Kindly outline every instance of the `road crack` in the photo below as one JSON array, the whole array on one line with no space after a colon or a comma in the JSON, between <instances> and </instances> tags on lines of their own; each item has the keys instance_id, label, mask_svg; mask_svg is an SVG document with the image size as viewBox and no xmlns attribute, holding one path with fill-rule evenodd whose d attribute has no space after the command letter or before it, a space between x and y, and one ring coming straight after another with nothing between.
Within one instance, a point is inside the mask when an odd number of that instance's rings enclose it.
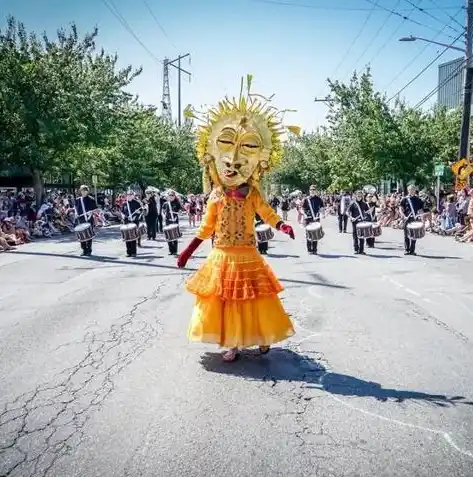
<instances>
[{"instance_id":1,"label":"road crack","mask_svg":"<svg viewBox=\"0 0 473 477\"><path fill-rule=\"evenodd\" d=\"M156 315L151 317L136 313L143 305L159 297L165 283L158 286L152 294L139 300L106 331L97 333L87 332L82 342L87 346L85 356L75 365L64 370L49 382L43 383L35 389L25 393L6 403L0 414L0 477L46 477L59 458L70 453L81 444L84 433L84 427L93 412L99 409L104 401L114 390L114 377L118 374L146 350L163 328Z\"/></svg>"}]
</instances>

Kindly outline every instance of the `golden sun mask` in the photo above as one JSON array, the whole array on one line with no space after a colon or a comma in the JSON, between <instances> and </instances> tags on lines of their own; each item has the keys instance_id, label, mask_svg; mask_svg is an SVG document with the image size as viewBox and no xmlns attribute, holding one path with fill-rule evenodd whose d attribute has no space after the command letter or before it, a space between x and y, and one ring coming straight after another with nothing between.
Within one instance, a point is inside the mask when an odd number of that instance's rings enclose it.
<instances>
[{"instance_id":1,"label":"golden sun mask","mask_svg":"<svg viewBox=\"0 0 473 477\"><path fill-rule=\"evenodd\" d=\"M278 164L282 156L282 148L281 135L288 131L294 134L300 134L300 128L293 126L283 127L281 115L288 111L280 111L270 104L271 98L267 99L260 95L250 93L252 76L247 74L247 95L243 94L244 83L242 79L239 99L225 99L205 113L198 113L201 117L196 116L197 111L193 110L189 105L184 112L185 117L200 120L202 123L197 134L197 155L204 168L204 191L209 192L210 188L221 187L233 188L246 183L257 186L263 174Z\"/></svg>"}]
</instances>

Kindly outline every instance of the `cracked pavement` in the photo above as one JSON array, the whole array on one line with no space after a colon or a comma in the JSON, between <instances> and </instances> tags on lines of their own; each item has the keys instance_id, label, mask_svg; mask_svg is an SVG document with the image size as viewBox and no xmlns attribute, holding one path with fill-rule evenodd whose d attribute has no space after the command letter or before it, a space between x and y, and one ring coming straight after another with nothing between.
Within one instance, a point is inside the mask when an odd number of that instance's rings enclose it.
<instances>
[{"instance_id":1,"label":"cracked pavement","mask_svg":"<svg viewBox=\"0 0 473 477\"><path fill-rule=\"evenodd\" d=\"M306 256L301 231L296 227L296 242L277 234L268 259L287 289L281 296L296 325L297 335L264 357L248 351L235 364L223 364L216 347L187 343L186 334L193 298L182 291L186 276L201 263L209 249L207 244L199 249L188 270L178 270L163 243L145 242L138 259L127 259L115 229L102 231L92 259L78 258L78 245L69 239L37 243L19 248L17 253L0 255L1 277L0 302L0 476L17 477L216 477L221 475L306 477L390 477L435 476L471 477L473 473L473 327L473 287L469 278L473 261L473 247L430 235L419 242L418 257L403 257L401 231L385 230L378 246L365 257L352 256L351 236L337 233L333 217L324 221L327 233L320 245L320 257Z\"/></svg>"}]
</instances>

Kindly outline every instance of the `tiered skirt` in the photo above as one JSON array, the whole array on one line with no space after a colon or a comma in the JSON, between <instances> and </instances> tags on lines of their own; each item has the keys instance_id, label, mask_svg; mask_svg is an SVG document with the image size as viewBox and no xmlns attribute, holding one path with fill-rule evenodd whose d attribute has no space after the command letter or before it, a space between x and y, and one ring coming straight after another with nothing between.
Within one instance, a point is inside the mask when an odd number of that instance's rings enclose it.
<instances>
[{"instance_id":1,"label":"tiered skirt","mask_svg":"<svg viewBox=\"0 0 473 477\"><path fill-rule=\"evenodd\" d=\"M195 274L188 279L185 286L187 291L197 296L188 333L190 340L218 344L223 347L235 347L268 346L286 339L294 334L294 329L291 321L284 309L278 295L283 289L270 267L254 247L213 248L206 261Z\"/></svg>"}]
</instances>

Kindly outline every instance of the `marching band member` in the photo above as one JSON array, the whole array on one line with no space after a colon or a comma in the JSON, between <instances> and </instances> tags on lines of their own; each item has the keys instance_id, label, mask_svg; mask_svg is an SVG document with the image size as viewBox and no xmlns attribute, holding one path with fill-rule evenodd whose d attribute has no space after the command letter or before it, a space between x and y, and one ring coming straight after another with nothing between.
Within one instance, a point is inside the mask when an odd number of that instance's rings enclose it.
<instances>
[{"instance_id":1,"label":"marching band member","mask_svg":"<svg viewBox=\"0 0 473 477\"><path fill-rule=\"evenodd\" d=\"M357 224L361 222L366 220L366 215L368 212L369 207L363 199L363 195L362 191L356 191L355 195L355 199L348 208L348 212L352 223L352 230L354 253L356 254L367 255L364 251L364 244L365 240L361 238L358 238L357 231Z\"/></svg>"},{"instance_id":2,"label":"marching band member","mask_svg":"<svg viewBox=\"0 0 473 477\"><path fill-rule=\"evenodd\" d=\"M126 202L122 205L122 209L121 209L123 221L125 224L134 223L138 229L141 220L142 212L142 204L137 200L134 192L130 190L127 194L127 198ZM130 241L125 242L127 255L129 257L136 257L137 253L137 245L140 245L141 237L136 240Z\"/></svg>"},{"instance_id":3,"label":"marching band member","mask_svg":"<svg viewBox=\"0 0 473 477\"><path fill-rule=\"evenodd\" d=\"M175 192L171 190L168 194L167 201L163 203L162 212L164 217L165 225L179 224L179 217L178 213L183 209L182 205ZM178 240L168 241L169 255L177 255L178 251Z\"/></svg>"},{"instance_id":4,"label":"marching band member","mask_svg":"<svg viewBox=\"0 0 473 477\"><path fill-rule=\"evenodd\" d=\"M267 242L258 242L257 245L258 247L258 251L263 255L267 255L267 252L269 247L269 243ZM256 213L255 216L255 226L259 226L264 224L264 222L260 216Z\"/></svg>"},{"instance_id":5,"label":"marching band member","mask_svg":"<svg viewBox=\"0 0 473 477\"><path fill-rule=\"evenodd\" d=\"M407 227L409 223L418 220L418 216L422 213L424 205L422 200L416 196L416 187L412 184L408 186L408 195L401 200L399 211L401 216L404 220L404 235L405 255L416 255L415 249L416 247L416 240L411 240L408 235Z\"/></svg>"},{"instance_id":6,"label":"marching band member","mask_svg":"<svg viewBox=\"0 0 473 477\"><path fill-rule=\"evenodd\" d=\"M82 185L79 189L81 196L75 200L75 206L76 220L78 224L86 223L90 223L93 230L94 224L93 212L99 209L95 200L89 196L89 189L87 185ZM92 252L92 239L81 243L82 252L82 256L91 256Z\"/></svg>"},{"instance_id":7,"label":"marching band member","mask_svg":"<svg viewBox=\"0 0 473 477\"><path fill-rule=\"evenodd\" d=\"M286 191L283 195L282 199L281 204L282 217L284 221L288 221L288 213L290 209L290 199Z\"/></svg>"},{"instance_id":8,"label":"marching band member","mask_svg":"<svg viewBox=\"0 0 473 477\"><path fill-rule=\"evenodd\" d=\"M302 209L304 214L304 225L306 226L314 222L320 222L320 216L324 209L324 205L323 201L317 194L316 185L311 185L309 189L309 197L306 197L302 205ZM317 248L318 242L306 240L308 254L317 255Z\"/></svg>"},{"instance_id":9,"label":"marching band member","mask_svg":"<svg viewBox=\"0 0 473 477\"><path fill-rule=\"evenodd\" d=\"M163 232L163 206L165 202L165 201L164 197L162 197L160 192L158 191L157 190L155 198L156 196L157 214L157 233L162 234Z\"/></svg>"},{"instance_id":10,"label":"marching band member","mask_svg":"<svg viewBox=\"0 0 473 477\"><path fill-rule=\"evenodd\" d=\"M153 190L148 188L145 192L146 196L145 202L147 206L147 213L145 217L147 228L147 232L148 240L156 240L157 225L158 215L158 208L157 199Z\"/></svg>"},{"instance_id":11,"label":"marching band member","mask_svg":"<svg viewBox=\"0 0 473 477\"><path fill-rule=\"evenodd\" d=\"M377 197L372 194L367 194L366 198L366 202L368 206L368 212L365 218L372 222L377 222L376 212L376 208L378 204ZM366 239L366 245L370 248L374 248L375 244L375 236Z\"/></svg>"},{"instance_id":12,"label":"marching band member","mask_svg":"<svg viewBox=\"0 0 473 477\"><path fill-rule=\"evenodd\" d=\"M215 244L207 259L197 272L186 281L186 290L197 296L188 336L191 340L218 344L230 349L223 354L223 361L230 362L237 358L240 349L258 345L261 354L268 353L271 345L286 339L294 333L293 325L278 296L283 288L269 266L256 249L255 226L255 214L258 213L265 223L294 238L293 228L284 223L262 196L259 186L262 175L276 165L281 157L281 146L280 135L284 131L276 118L279 112L257 96L250 96L251 75L248 75L248 95L234 102L226 99L208 114L203 114L204 125L200 128L197 143L197 152L199 159L204 165L204 189L206 193L213 184L206 213L197 235L179 257L177 266L184 267L194 251L215 232ZM187 112L196 118L195 112ZM293 133L298 130L292 126Z\"/></svg>"},{"instance_id":13,"label":"marching band member","mask_svg":"<svg viewBox=\"0 0 473 477\"><path fill-rule=\"evenodd\" d=\"M338 217L339 233L347 233L348 214L348 209L351 203L351 199L348 193L344 191L342 191L338 201L337 208Z\"/></svg>"}]
</instances>

